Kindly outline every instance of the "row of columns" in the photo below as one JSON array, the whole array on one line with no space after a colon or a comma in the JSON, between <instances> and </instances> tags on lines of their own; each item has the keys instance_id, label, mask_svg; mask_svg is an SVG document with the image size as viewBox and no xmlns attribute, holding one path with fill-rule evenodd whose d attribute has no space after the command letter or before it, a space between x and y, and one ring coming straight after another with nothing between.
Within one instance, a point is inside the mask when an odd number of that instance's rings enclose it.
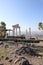
<instances>
[{"instance_id":1,"label":"row of columns","mask_svg":"<svg viewBox=\"0 0 43 65\"><path fill-rule=\"evenodd\" d=\"M21 36L21 32L19 27L19 31L18 33L17 28L13 30L12 29L13 35L13 36L17 36L19 32L19 36L20 34ZM9 30L9 35L10 37L11 30Z\"/></svg>"},{"instance_id":2,"label":"row of columns","mask_svg":"<svg viewBox=\"0 0 43 65\"><path fill-rule=\"evenodd\" d=\"M10 35L10 31L13 31L13 36L17 35L15 36L17 36L18 34L18 32L20 36L21 34L20 27L17 28L13 27L13 30L8 30L9 32L9 37ZM29 28L29 36L31 39L31 28ZM27 30L26 32L26 37L27 35ZM17 30L19 29L19 32Z\"/></svg>"},{"instance_id":3,"label":"row of columns","mask_svg":"<svg viewBox=\"0 0 43 65\"><path fill-rule=\"evenodd\" d=\"M31 28L29 28L29 33L26 28L26 37L25 35L26 39L31 38ZM28 34L29 34L29 35L28 36Z\"/></svg>"},{"instance_id":4,"label":"row of columns","mask_svg":"<svg viewBox=\"0 0 43 65\"><path fill-rule=\"evenodd\" d=\"M13 28L13 36L17 35L16 36L18 35L18 32L20 36L21 34L20 27L18 28ZM17 30L19 29L19 32Z\"/></svg>"},{"instance_id":5,"label":"row of columns","mask_svg":"<svg viewBox=\"0 0 43 65\"><path fill-rule=\"evenodd\" d=\"M13 28L13 30L9 30L11 29L7 30L9 31L9 37L10 35L10 31L14 32L13 33L13 36L17 36L19 32L19 35L21 35L20 27L19 24L14 25L12 26ZM18 32L18 30L19 30L19 31Z\"/></svg>"}]
</instances>

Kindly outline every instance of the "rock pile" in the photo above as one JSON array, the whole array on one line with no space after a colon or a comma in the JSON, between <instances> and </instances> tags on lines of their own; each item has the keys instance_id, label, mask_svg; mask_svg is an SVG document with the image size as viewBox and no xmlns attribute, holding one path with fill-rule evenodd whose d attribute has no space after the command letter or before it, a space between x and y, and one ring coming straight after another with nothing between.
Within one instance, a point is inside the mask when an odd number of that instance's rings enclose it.
<instances>
[{"instance_id":1,"label":"rock pile","mask_svg":"<svg viewBox=\"0 0 43 65\"><path fill-rule=\"evenodd\" d=\"M21 55L26 53L30 55L35 56L37 55L36 51L31 48L27 46L23 46L21 47L15 51L16 54Z\"/></svg>"},{"instance_id":2,"label":"rock pile","mask_svg":"<svg viewBox=\"0 0 43 65\"><path fill-rule=\"evenodd\" d=\"M25 65L31 65L28 60L24 57L19 57L14 63L14 64Z\"/></svg>"},{"instance_id":3,"label":"rock pile","mask_svg":"<svg viewBox=\"0 0 43 65\"><path fill-rule=\"evenodd\" d=\"M9 57L6 57L5 60L9 60Z\"/></svg>"},{"instance_id":4,"label":"rock pile","mask_svg":"<svg viewBox=\"0 0 43 65\"><path fill-rule=\"evenodd\" d=\"M9 60L10 64L13 60L11 59Z\"/></svg>"}]
</instances>

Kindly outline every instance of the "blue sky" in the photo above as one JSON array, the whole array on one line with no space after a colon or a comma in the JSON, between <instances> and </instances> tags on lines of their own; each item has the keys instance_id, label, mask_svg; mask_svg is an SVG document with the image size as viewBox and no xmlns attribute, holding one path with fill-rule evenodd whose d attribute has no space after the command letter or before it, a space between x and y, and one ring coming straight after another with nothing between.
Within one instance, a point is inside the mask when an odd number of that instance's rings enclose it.
<instances>
[{"instance_id":1,"label":"blue sky","mask_svg":"<svg viewBox=\"0 0 43 65\"><path fill-rule=\"evenodd\" d=\"M0 0L0 22L3 21L7 24L6 27L8 28L12 28L12 25L19 24L20 24L20 25L23 31L25 27L25 30L27 28L28 29L30 27L34 30L38 29L38 24L40 21L43 22L43 0Z\"/></svg>"}]
</instances>

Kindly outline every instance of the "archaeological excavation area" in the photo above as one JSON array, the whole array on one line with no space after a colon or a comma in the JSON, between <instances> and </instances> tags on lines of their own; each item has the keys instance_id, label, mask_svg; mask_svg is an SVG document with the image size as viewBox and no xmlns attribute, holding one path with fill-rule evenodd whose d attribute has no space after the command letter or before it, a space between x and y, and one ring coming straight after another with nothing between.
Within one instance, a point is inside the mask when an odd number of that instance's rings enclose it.
<instances>
[{"instance_id":1,"label":"archaeological excavation area","mask_svg":"<svg viewBox=\"0 0 43 65\"><path fill-rule=\"evenodd\" d=\"M34 36L32 38L31 34L31 30L29 27L29 36L27 36L27 32L27 30L25 35L23 35L21 34L21 30L19 24L14 25L13 26L12 25L13 29L7 29L6 31L10 33L8 34L3 38L0 38L0 65L43 65L43 40L41 40L38 38ZM11 36L11 32L12 30L12 34ZM18 32L17 30L18 28Z\"/></svg>"}]
</instances>

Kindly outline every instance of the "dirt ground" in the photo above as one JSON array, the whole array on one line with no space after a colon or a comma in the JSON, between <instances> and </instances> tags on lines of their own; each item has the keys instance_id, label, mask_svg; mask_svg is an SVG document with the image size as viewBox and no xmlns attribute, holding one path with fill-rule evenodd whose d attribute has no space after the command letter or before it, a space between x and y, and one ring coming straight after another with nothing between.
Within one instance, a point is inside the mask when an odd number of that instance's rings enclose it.
<instances>
[{"instance_id":1,"label":"dirt ground","mask_svg":"<svg viewBox=\"0 0 43 65\"><path fill-rule=\"evenodd\" d=\"M43 42L41 42L39 43L34 44L37 46L43 46Z\"/></svg>"},{"instance_id":2,"label":"dirt ground","mask_svg":"<svg viewBox=\"0 0 43 65\"><path fill-rule=\"evenodd\" d=\"M8 44L8 48L5 48L5 45L8 43L4 42L4 45L0 45L0 64L9 65L15 65L14 63L17 59L17 58L22 56L26 58L29 62L30 64L35 65L43 65L43 57L38 56L40 57L35 56L34 58L34 56L30 56L27 54L19 55L15 54L15 50L18 48L24 46L21 44L16 45L18 44L11 45L13 44L9 45L11 44ZM43 46L43 42L39 42L41 43L35 43L36 46ZM19 61L18 63L16 65L19 65ZM8 59L5 58L8 57Z\"/></svg>"}]
</instances>

